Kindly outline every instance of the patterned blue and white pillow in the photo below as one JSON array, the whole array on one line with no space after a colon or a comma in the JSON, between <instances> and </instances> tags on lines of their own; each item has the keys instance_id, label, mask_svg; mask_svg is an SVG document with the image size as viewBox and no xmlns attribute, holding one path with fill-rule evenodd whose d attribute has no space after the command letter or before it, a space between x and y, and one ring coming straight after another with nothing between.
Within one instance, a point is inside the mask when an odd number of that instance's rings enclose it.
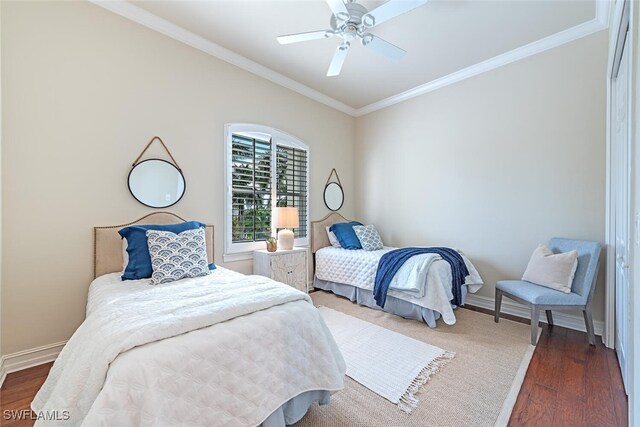
<instances>
[{"instance_id":1,"label":"patterned blue and white pillow","mask_svg":"<svg viewBox=\"0 0 640 427\"><path fill-rule=\"evenodd\" d=\"M353 229L356 235L360 241L362 248L367 251L371 251L383 249L383 243L379 234L377 230L374 225L354 225Z\"/></svg>"},{"instance_id":2,"label":"patterned blue and white pillow","mask_svg":"<svg viewBox=\"0 0 640 427\"><path fill-rule=\"evenodd\" d=\"M208 263L204 228L189 230L177 234L167 231L147 230L148 245L152 268L151 284L155 285L182 279L203 276L210 273Z\"/></svg>"}]
</instances>

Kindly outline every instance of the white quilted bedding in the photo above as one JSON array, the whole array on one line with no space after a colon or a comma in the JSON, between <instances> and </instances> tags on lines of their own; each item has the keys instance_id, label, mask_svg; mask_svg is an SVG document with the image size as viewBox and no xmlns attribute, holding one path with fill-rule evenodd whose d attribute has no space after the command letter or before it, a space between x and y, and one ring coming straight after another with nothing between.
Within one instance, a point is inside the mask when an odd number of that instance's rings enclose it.
<instances>
[{"instance_id":1,"label":"white quilted bedding","mask_svg":"<svg viewBox=\"0 0 640 427\"><path fill-rule=\"evenodd\" d=\"M147 285L148 280L121 282L115 273L95 279L90 288L86 319L69 341L56 361L45 383L32 403L34 411L70 411L71 417L67 424L93 426L101 425L134 426L142 425L237 426L256 426L289 399L309 390L340 390L347 367L326 325L306 294L261 276L245 276L219 267L211 275L157 286Z\"/></svg>"},{"instance_id":2,"label":"white quilted bedding","mask_svg":"<svg viewBox=\"0 0 640 427\"><path fill-rule=\"evenodd\" d=\"M441 314L444 322L451 325L456 321L450 302L453 297L451 290L452 277L450 265L437 255L435 261L432 254L423 254L412 257L399 269L390 286L388 295L436 311ZM362 289L373 290L378 263L383 254L397 248L388 246L376 251L353 250L331 247L326 247L316 251L316 269L315 274L319 279L354 286ZM461 255L469 271L465 284L469 292L475 293L482 287L483 282L477 270L464 254ZM412 290L412 292L402 291L401 289ZM413 292L419 288L420 292Z\"/></svg>"}]
</instances>

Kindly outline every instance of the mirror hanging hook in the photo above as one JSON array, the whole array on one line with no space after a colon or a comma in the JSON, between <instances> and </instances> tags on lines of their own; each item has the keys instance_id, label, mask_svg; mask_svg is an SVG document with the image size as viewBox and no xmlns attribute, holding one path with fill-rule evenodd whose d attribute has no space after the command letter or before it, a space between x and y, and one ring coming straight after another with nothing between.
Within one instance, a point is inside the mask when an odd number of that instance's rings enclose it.
<instances>
[{"instance_id":1,"label":"mirror hanging hook","mask_svg":"<svg viewBox=\"0 0 640 427\"><path fill-rule=\"evenodd\" d=\"M135 160L132 165L132 168L136 166L139 162L142 157L147 150L155 140L158 140L161 144L171 159L175 167L181 172L181 169L174 158L166 145L159 136L154 136L145 147Z\"/></svg>"},{"instance_id":2,"label":"mirror hanging hook","mask_svg":"<svg viewBox=\"0 0 640 427\"><path fill-rule=\"evenodd\" d=\"M342 187L339 177L335 168L332 168L332 169L328 178L326 182L325 186L332 182L331 179L331 178L334 174L338 184Z\"/></svg>"}]
</instances>

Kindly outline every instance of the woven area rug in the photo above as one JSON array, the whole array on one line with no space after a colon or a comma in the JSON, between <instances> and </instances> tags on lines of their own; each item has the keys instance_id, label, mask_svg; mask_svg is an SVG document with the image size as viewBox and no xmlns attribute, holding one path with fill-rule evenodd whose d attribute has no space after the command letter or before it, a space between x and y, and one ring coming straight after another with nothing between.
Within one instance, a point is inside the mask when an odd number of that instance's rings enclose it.
<instances>
[{"instance_id":1,"label":"woven area rug","mask_svg":"<svg viewBox=\"0 0 640 427\"><path fill-rule=\"evenodd\" d=\"M346 362L348 376L377 394L398 405L402 411L411 412L420 402L414 397L423 384L455 355L436 347L326 307L318 307L337 344Z\"/></svg>"},{"instance_id":2,"label":"woven area rug","mask_svg":"<svg viewBox=\"0 0 640 427\"><path fill-rule=\"evenodd\" d=\"M449 326L439 321L436 329L431 329L425 324L361 306L327 292L319 291L311 294L316 305L330 308L401 334L455 353L455 357L423 386L416 396L421 403L409 414L399 410L397 406L350 378L345 377L345 389L333 395L330 405L324 406L313 405L305 416L296 426L301 427L313 426L324 427L352 426L356 427L419 426L502 426L507 424L534 349L530 344L530 330L528 325L501 319L499 324L494 323L492 316L464 309L456 309L457 324Z\"/></svg>"}]
</instances>

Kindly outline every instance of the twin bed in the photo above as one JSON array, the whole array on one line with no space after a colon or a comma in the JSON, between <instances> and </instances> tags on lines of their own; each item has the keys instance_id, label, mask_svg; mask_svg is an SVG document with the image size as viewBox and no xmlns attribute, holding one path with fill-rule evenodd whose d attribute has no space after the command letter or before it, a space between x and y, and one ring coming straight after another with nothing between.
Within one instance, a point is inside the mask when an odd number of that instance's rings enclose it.
<instances>
[{"instance_id":1,"label":"twin bed","mask_svg":"<svg viewBox=\"0 0 640 427\"><path fill-rule=\"evenodd\" d=\"M321 220L312 222L312 234L311 249L314 256L315 270L313 288L329 291L371 308L380 309L373 297L374 283L378 264L382 255L397 248L387 247L377 251L351 250L331 246L326 229L334 224L349 221L337 213L331 213ZM451 325L456 321L452 304L452 278L451 269L447 262L441 259L436 259L429 264L425 255L420 255L412 258L399 270L394 280L398 282L395 290L393 283L388 295L383 310L407 318L423 321L432 328L436 326L436 320L442 318L445 323ZM461 289L463 303L468 292L475 293L483 284L482 280L474 266L462 253L461 255L470 273ZM408 292L400 288L409 284L418 286L422 292Z\"/></svg>"},{"instance_id":2,"label":"twin bed","mask_svg":"<svg viewBox=\"0 0 640 427\"><path fill-rule=\"evenodd\" d=\"M66 345L53 366L47 380L32 403L32 409L38 413L56 413L63 422L55 425L100 425L281 426L294 423L303 417L312 402L329 403L331 393L343 388L346 368L342 357L328 329L307 294L261 276L248 276L218 267L206 276L179 280L151 287L148 279L122 281L123 249L118 229L135 224L172 224L184 221L170 213L154 213L133 223L95 229L95 279L89 289L86 319ZM213 227L207 227L205 235L209 262L213 262ZM47 424L43 419L36 424Z\"/></svg>"},{"instance_id":3,"label":"twin bed","mask_svg":"<svg viewBox=\"0 0 640 427\"><path fill-rule=\"evenodd\" d=\"M45 383L32 403L32 409L40 414L57 414L57 425L99 425L282 426L297 422L304 416L313 402L328 404L332 393L344 388L345 362L329 330L307 294L262 276L247 276L218 266L206 276L182 279L152 287L149 279L121 281L125 251L118 230L126 226L145 224L178 224L185 221L174 214L158 212L128 224L95 228L95 280L90 284L85 320L66 345L53 366ZM314 287L330 291L372 308L378 308L372 296L373 281L378 261L391 247L377 251L349 250L331 247L325 227L347 220L335 212L322 220L312 223L312 251L315 255ZM426 270L420 256L397 272L399 288L405 283L425 283L418 294L390 288L384 310L404 317L422 320L433 328L440 315L447 324L456 323L451 301L451 270L446 262L436 258ZM462 293L475 292L482 284L475 267L464 258L470 273ZM213 263L213 227L207 226L204 233L208 262ZM46 419L39 419L36 424L47 424Z\"/></svg>"}]
</instances>

